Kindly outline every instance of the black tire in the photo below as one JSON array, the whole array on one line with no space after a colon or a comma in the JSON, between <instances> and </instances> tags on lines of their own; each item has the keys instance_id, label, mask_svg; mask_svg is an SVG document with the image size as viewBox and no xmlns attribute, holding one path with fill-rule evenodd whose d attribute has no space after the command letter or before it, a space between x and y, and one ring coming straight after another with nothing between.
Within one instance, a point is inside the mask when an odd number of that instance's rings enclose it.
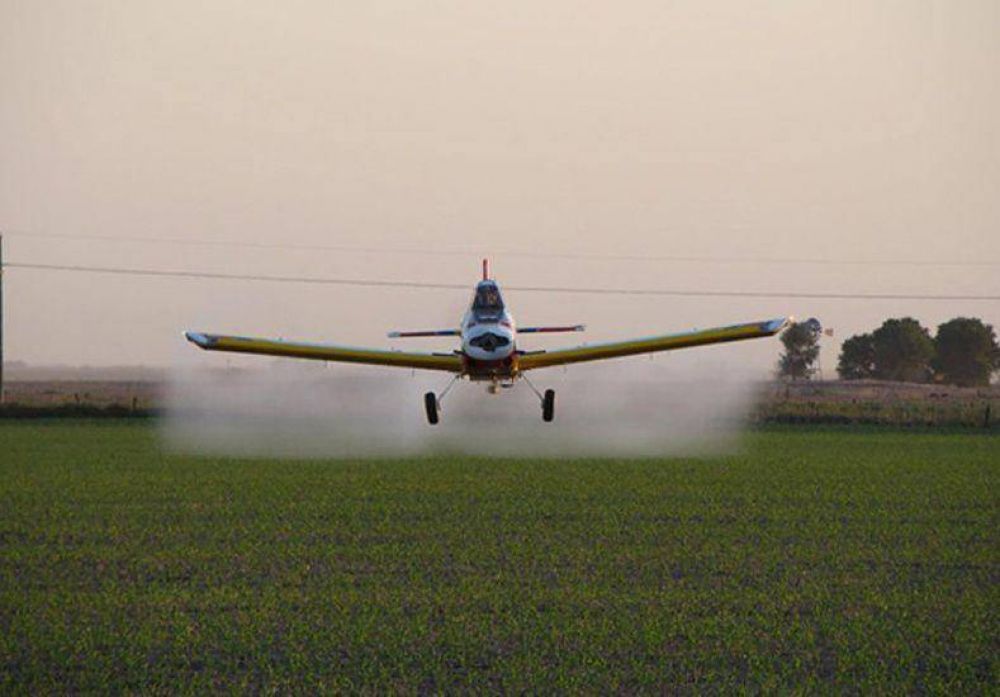
<instances>
[{"instance_id":1,"label":"black tire","mask_svg":"<svg viewBox=\"0 0 1000 697\"><path fill-rule=\"evenodd\" d=\"M542 405L543 415L543 421L550 422L554 420L555 396L555 392L551 388L545 391Z\"/></svg>"},{"instance_id":2,"label":"black tire","mask_svg":"<svg viewBox=\"0 0 1000 697\"><path fill-rule=\"evenodd\" d=\"M438 409L438 404L436 396L433 392L427 392L424 396L424 402L427 420L432 425L437 424L439 420Z\"/></svg>"}]
</instances>

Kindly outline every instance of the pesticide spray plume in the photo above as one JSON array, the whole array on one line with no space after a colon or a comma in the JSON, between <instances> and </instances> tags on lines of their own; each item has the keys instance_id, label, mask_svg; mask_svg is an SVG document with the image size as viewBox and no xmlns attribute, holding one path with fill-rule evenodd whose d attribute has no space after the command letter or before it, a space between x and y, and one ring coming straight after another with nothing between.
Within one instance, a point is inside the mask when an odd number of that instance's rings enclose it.
<instances>
[{"instance_id":1,"label":"pesticide spray plume","mask_svg":"<svg viewBox=\"0 0 1000 697\"><path fill-rule=\"evenodd\" d=\"M706 455L733 450L755 396L753 380L728 376L724 363L700 359L676 360L671 358L654 360L634 359L540 371L529 376L539 389L554 388L557 394L555 422L542 423L539 400L524 381L498 395L487 395L484 383L459 382L444 398L439 425L426 424L421 397L427 391L441 392L450 378L445 374L389 370L374 367L314 364L285 360L269 361L260 369L225 371L188 368L175 370L169 385L163 432L168 447L179 452L246 457L325 458L413 457L446 454L487 457L645 457Z\"/></svg>"}]
</instances>

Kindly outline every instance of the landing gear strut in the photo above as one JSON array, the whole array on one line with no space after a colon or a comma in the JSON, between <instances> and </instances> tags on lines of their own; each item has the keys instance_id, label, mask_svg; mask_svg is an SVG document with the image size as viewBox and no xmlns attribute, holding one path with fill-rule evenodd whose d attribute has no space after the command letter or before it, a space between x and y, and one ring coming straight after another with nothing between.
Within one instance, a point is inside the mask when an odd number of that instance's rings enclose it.
<instances>
[{"instance_id":1,"label":"landing gear strut","mask_svg":"<svg viewBox=\"0 0 1000 697\"><path fill-rule=\"evenodd\" d=\"M543 421L550 422L554 420L555 396L555 391L551 389L547 389L542 395L538 390L526 376L522 374L521 377L525 382L541 401L542 407L542 413Z\"/></svg>"},{"instance_id":2,"label":"landing gear strut","mask_svg":"<svg viewBox=\"0 0 1000 697\"><path fill-rule=\"evenodd\" d=\"M432 392L425 393L424 398L424 404L426 417L430 425L437 425L439 421L439 411L442 403L445 396L462 376L460 374L455 376L439 396Z\"/></svg>"}]
</instances>

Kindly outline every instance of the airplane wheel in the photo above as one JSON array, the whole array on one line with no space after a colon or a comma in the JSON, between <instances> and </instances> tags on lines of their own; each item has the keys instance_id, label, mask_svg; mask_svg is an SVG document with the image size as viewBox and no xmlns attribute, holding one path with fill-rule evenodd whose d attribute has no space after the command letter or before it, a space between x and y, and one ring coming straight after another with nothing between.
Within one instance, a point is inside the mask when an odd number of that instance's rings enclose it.
<instances>
[{"instance_id":1,"label":"airplane wheel","mask_svg":"<svg viewBox=\"0 0 1000 697\"><path fill-rule=\"evenodd\" d=\"M543 409L543 421L548 422L552 422L554 417L555 397L555 392L551 389L545 390L542 407Z\"/></svg>"},{"instance_id":2,"label":"airplane wheel","mask_svg":"<svg viewBox=\"0 0 1000 697\"><path fill-rule=\"evenodd\" d=\"M437 424L439 420L438 411L438 404L436 396L433 392L427 392L424 396L424 402L427 420L432 425Z\"/></svg>"}]
</instances>

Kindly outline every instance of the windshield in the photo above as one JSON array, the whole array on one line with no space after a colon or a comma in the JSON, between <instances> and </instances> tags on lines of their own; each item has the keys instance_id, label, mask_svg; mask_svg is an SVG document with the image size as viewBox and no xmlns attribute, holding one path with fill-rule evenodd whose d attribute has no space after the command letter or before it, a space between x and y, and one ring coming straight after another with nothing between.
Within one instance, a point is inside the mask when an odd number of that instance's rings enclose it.
<instances>
[{"instance_id":1,"label":"windshield","mask_svg":"<svg viewBox=\"0 0 1000 697\"><path fill-rule=\"evenodd\" d=\"M504 307L502 299L499 290L496 285L489 283L480 283L477 287L475 296L472 307L473 310L477 316L485 316L496 317L503 313Z\"/></svg>"}]
</instances>

